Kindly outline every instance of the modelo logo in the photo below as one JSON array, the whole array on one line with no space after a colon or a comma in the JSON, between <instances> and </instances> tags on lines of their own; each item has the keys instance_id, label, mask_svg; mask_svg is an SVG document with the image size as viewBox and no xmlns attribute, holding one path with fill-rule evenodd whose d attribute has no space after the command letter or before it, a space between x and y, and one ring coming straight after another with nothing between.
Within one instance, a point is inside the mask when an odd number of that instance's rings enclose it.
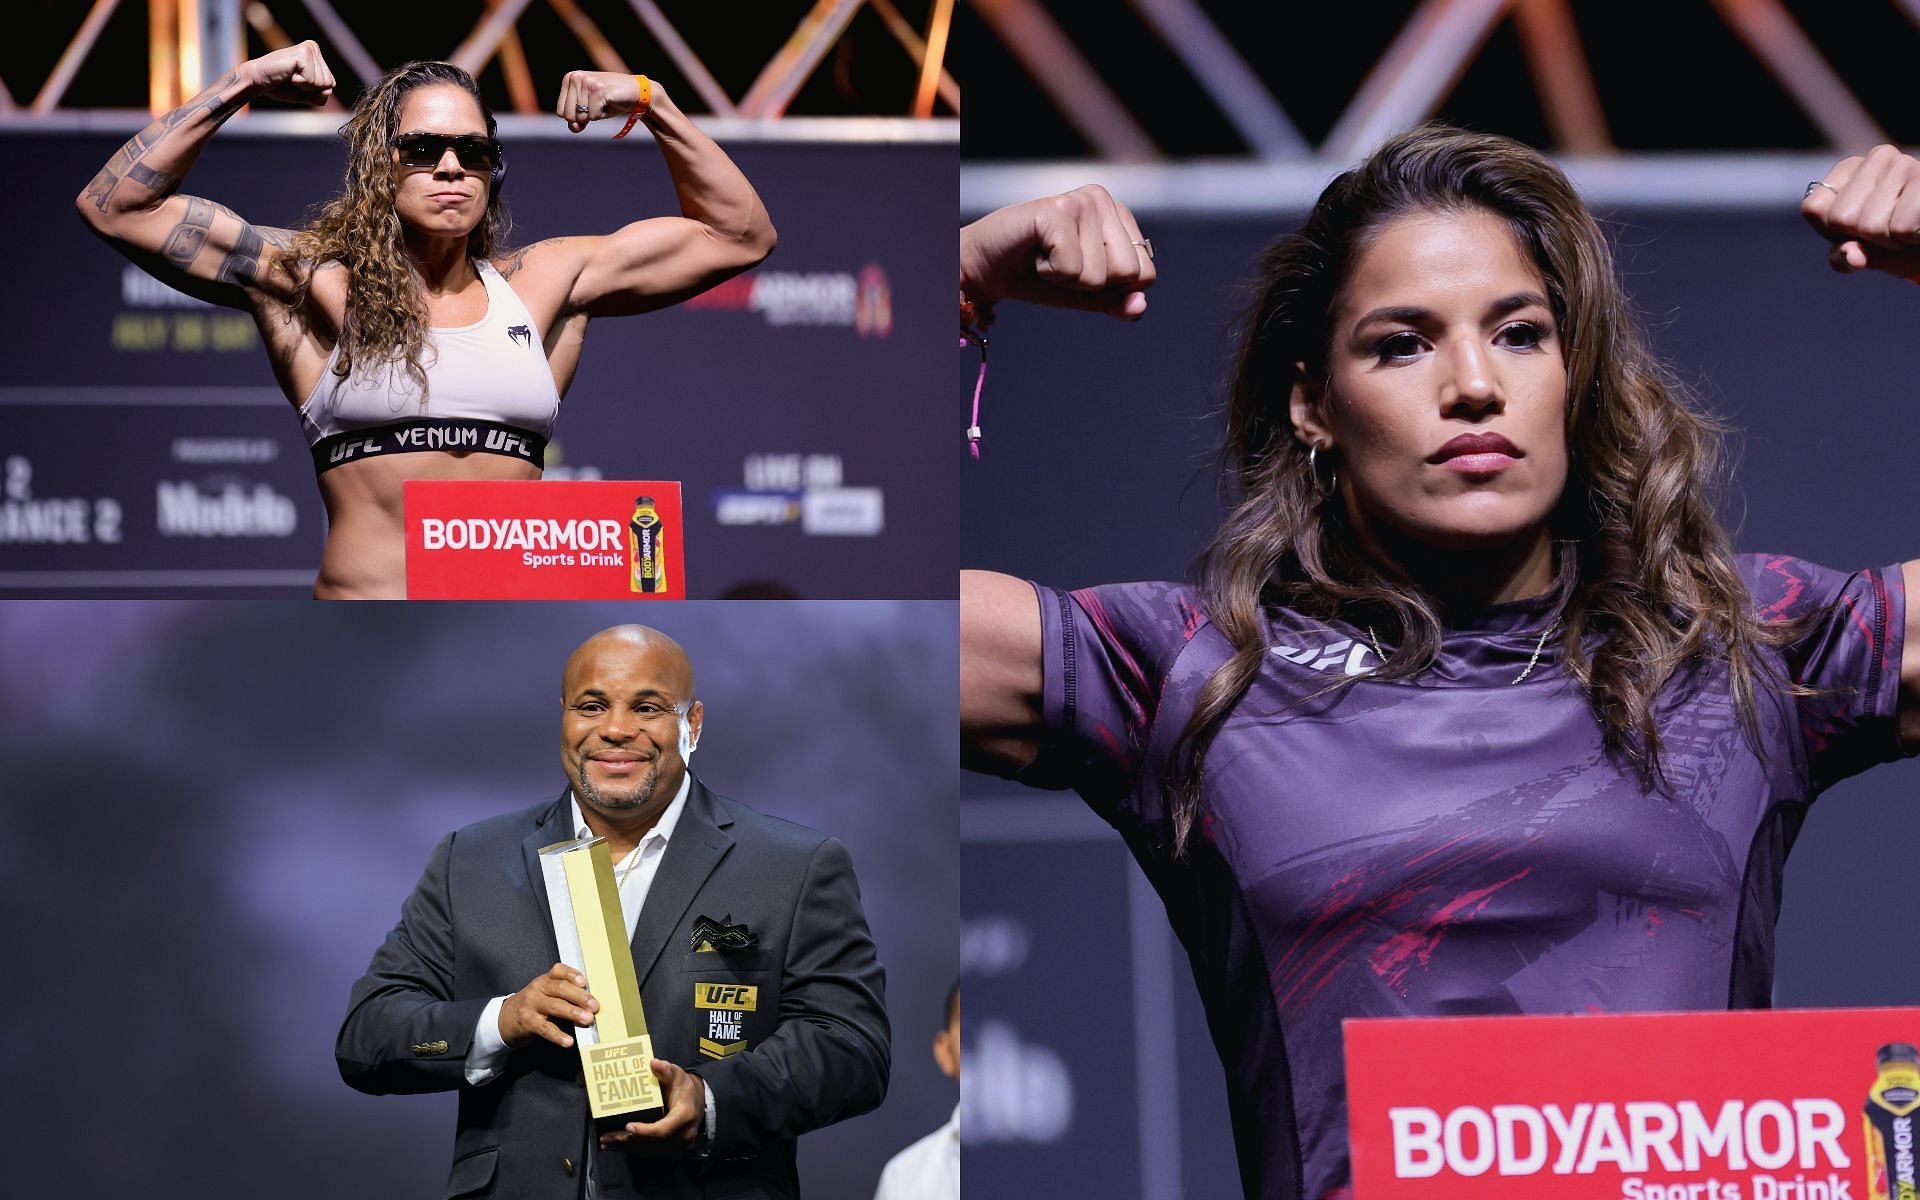
<instances>
[{"instance_id":1,"label":"modelo logo","mask_svg":"<svg viewBox=\"0 0 1920 1200\"><path fill-rule=\"evenodd\" d=\"M1426 1107L1390 1108L1395 1175L1401 1178L1430 1178L1447 1171L1469 1178L1493 1171L1502 1176L1594 1174L1604 1166L1637 1175L1656 1168L1672 1172L1708 1169L1778 1169L1797 1159L1799 1168L1851 1166L1851 1160L1839 1144L1848 1122L1840 1106L1828 1098L1726 1102L1711 1119L1696 1102L1578 1103L1569 1112L1558 1105L1461 1106L1443 1114Z\"/></svg>"},{"instance_id":2,"label":"modelo logo","mask_svg":"<svg viewBox=\"0 0 1920 1200\"><path fill-rule=\"evenodd\" d=\"M989 1018L979 1023L979 1030L962 1056L961 1121L968 1146L1016 1143L1049 1143L1064 1140L1074 1123L1075 1083L1063 1057L1046 1045L1024 1041L1011 1024Z\"/></svg>"},{"instance_id":3,"label":"modelo logo","mask_svg":"<svg viewBox=\"0 0 1920 1200\"><path fill-rule=\"evenodd\" d=\"M158 532L164 537L291 537L297 526L297 508L293 501L262 482L248 489L236 482L227 482L216 491L207 491L194 482L159 482L156 487Z\"/></svg>"}]
</instances>

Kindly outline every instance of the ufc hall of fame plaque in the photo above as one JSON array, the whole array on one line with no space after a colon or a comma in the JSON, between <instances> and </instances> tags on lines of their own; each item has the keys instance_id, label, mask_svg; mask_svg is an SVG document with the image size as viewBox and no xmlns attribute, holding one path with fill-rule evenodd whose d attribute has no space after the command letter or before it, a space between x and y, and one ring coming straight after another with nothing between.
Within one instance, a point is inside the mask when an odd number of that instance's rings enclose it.
<instances>
[{"instance_id":1,"label":"ufc hall of fame plaque","mask_svg":"<svg viewBox=\"0 0 1920 1200\"><path fill-rule=\"evenodd\" d=\"M635 968L607 842L599 836L556 843L539 851L555 936L562 962L582 972L599 1008L594 1024L576 1029L575 1036L593 1117L598 1118L664 1108L659 1082L649 1066L654 1054L641 1002Z\"/></svg>"}]
</instances>

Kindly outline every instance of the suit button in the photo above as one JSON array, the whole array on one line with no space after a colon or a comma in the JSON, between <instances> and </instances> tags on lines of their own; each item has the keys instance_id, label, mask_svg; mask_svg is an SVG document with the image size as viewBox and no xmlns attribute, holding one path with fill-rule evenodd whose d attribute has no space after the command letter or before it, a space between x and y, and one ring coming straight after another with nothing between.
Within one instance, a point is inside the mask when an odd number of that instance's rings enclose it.
<instances>
[{"instance_id":1,"label":"suit button","mask_svg":"<svg viewBox=\"0 0 1920 1200\"><path fill-rule=\"evenodd\" d=\"M563 1169L568 1177L574 1176L574 1165L570 1158L563 1158Z\"/></svg>"}]
</instances>

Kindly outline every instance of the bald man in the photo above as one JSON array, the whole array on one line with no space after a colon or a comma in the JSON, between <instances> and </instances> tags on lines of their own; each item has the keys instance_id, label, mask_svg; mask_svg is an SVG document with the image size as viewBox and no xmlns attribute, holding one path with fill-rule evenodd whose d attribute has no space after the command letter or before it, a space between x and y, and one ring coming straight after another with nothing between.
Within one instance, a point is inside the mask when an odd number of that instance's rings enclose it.
<instances>
[{"instance_id":1,"label":"bald man","mask_svg":"<svg viewBox=\"0 0 1920 1200\"><path fill-rule=\"evenodd\" d=\"M461 829L441 840L394 928L353 990L335 1053L344 1080L373 1094L459 1090L459 1116L447 1197L796 1197L795 1140L802 1133L877 1107L885 1091L891 1059L882 981L847 851L833 838L761 814L710 791L687 768L705 720L689 660L679 644L655 629L630 625L605 630L580 645L564 667L561 753L568 786L556 799ZM579 973L559 962L538 859L539 848L589 834L608 839L667 1111L653 1122L592 1121L573 1034L593 1022L598 1005Z\"/></svg>"}]
</instances>

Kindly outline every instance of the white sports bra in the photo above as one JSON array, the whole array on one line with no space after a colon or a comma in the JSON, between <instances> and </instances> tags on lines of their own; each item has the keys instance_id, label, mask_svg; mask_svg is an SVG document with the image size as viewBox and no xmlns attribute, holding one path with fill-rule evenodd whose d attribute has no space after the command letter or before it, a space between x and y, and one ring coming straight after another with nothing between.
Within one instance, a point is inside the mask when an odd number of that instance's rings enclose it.
<instances>
[{"instance_id":1,"label":"white sports bra","mask_svg":"<svg viewBox=\"0 0 1920 1200\"><path fill-rule=\"evenodd\" d=\"M333 373L340 354L337 344L311 394L299 410L317 471L385 454L432 450L473 451L506 455L541 465L560 402L540 335L524 304L488 261L474 262L487 294L488 308L482 320L465 327L430 329L421 356L429 384L426 403L401 363L357 365L345 379Z\"/></svg>"}]
</instances>

